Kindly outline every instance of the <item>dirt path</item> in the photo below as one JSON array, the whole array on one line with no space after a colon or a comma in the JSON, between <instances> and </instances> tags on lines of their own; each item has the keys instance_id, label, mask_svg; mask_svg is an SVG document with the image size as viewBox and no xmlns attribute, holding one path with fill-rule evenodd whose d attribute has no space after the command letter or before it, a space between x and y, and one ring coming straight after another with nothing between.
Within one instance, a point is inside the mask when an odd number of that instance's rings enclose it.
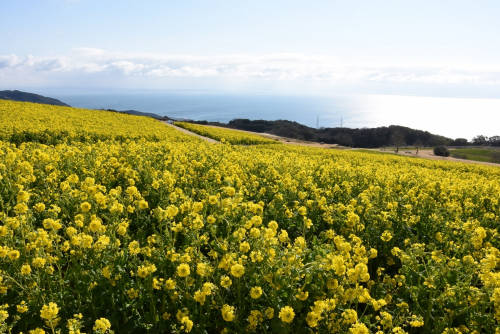
<instances>
[{"instance_id":1,"label":"dirt path","mask_svg":"<svg viewBox=\"0 0 500 334\"><path fill-rule=\"evenodd\" d=\"M276 140L276 139L284 144L291 145L295 145L311 147L328 148L343 149L350 150L337 144L322 144L314 142L310 142L287 138L265 133L260 133L242 130L228 128L209 125L204 125L206 126L237 131L243 132L263 137L269 139ZM432 150L419 150L418 156L415 150L400 150L397 155L420 158L436 160L458 162L500 167L500 164L453 158L454 157L445 157L435 156ZM220 143L213 139L199 135L187 130L165 122L162 122L174 128L187 134L195 136L205 140L211 143ZM393 150L371 149L365 149L368 150L382 152L392 154L396 154Z\"/></svg>"},{"instance_id":2,"label":"dirt path","mask_svg":"<svg viewBox=\"0 0 500 334\"><path fill-rule=\"evenodd\" d=\"M263 137L263 138L280 141L281 143L289 145L295 145L311 147L328 148L333 148L338 149L345 148L337 144L320 144L322 143L304 141L295 139L282 137L271 134L265 133L260 133L237 129L221 127L210 125L204 125L204 126L224 129L229 130L237 131L246 133Z\"/></svg>"},{"instance_id":3,"label":"dirt path","mask_svg":"<svg viewBox=\"0 0 500 334\"><path fill-rule=\"evenodd\" d=\"M419 150L418 156L416 154L416 150L400 150L397 155L405 156L409 156L428 159L445 161L460 162L465 163L478 164L490 166L500 167L500 165L498 164L486 162L476 161L471 160L459 159L451 157L447 157L435 156L432 150ZM390 150L372 149L367 150L382 152L387 153L396 154L394 151ZM410 152L412 153L405 153Z\"/></svg>"},{"instance_id":4,"label":"dirt path","mask_svg":"<svg viewBox=\"0 0 500 334\"><path fill-rule=\"evenodd\" d=\"M187 130L169 123L162 121L162 123L163 123L174 128L179 131L183 132L189 135L195 136L201 139L205 140L210 143L214 143L218 144L220 142L214 139L202 136Z\"/></svg>"}]
</instances>

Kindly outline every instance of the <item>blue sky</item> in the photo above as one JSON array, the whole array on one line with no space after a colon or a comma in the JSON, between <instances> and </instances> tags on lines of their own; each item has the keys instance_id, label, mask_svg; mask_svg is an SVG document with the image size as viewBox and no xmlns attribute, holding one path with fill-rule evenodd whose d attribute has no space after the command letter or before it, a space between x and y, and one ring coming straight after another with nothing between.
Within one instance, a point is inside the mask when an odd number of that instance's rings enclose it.
<instances>
[{"instance_id":1,"label":"blue sky","mask_svg":"<svg viewBox=\"0 0 500 334\"><path fill-rule=\"evenodd\" d=\"M0 54L0 89L24 89L40 87L57 89L94 90L210 89L233 90L254 90L275 92L344 93L361 93L500 98L500 19L500 1L313 1L217 1L172 1L18 0L14 1L0 0L2 10Z\"/></svg>"}]
</instances>

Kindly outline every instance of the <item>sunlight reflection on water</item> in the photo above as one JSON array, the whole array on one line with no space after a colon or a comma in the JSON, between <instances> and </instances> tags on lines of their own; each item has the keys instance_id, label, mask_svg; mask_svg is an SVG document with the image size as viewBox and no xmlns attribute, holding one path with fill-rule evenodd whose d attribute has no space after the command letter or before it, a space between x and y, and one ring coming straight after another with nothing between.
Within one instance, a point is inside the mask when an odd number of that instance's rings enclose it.
<instances>
[{"instance_id":1,"label":"sunlight reflection on water","mask_svg":"<svg viewBox=\"0 0 500 334\"><path fill-rule=\"evenodd\" d=\"M453 138L462 137L469 139L480 134L488 136L500 135L500 99L448 98L412 96L380 95L305 96L261 94L211 93L187 92L107 94L89 94L53 96L74 107L100 109L135 110L169 116L175 118L227 122L235 118L262 119L271 120L284 119L297 122L315 128L319 119L319 127L339 127L342 118L344 127L358 128L397 125L423 130Z\"/></svg>"}]
</instances>

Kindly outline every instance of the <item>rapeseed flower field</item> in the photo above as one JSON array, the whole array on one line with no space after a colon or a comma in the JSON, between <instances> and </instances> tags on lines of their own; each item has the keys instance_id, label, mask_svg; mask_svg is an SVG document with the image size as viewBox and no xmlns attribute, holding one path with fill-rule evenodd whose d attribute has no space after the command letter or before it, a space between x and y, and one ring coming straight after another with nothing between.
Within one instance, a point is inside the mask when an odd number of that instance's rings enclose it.
<instances>
[{"instance_id":1,"label":"rapeseed flower field","mask_svg":"<svg viewBox=\"0 0 500 334\"><path fill-rule=\"evenodd\" d=\"M88 121L69 108L0 101L3 111L11 107L26 116L22 126L13 117L2 123L2 134L14 129L36 133L40 123L52 134L65 129L48 123L56 119L71 125L68 136L49 146L32 137L23 137L24 142L10 141L8 134L0 145L0 332L41 334L46 333L395 333L500 333L500 265L499 225L500 169L494 167L283 145L214 145L181 134L157 122L137 118L128 138L124 131L117 140L117 128L127 129L128 116L87 110L86 115L100 119ZM47 123L31 116L38 111L47 117ZM78 141L80 128L90 138ZM146 134L156 132L156 139Z\"/></svg>"},{"instance_id":2,"label":"rapeseed flower field","mask_svg":"<svg viewBox=\"0 0 500 334\"><path fill-rule=\"evenodd\" d=\"M195 133L199 135L214 139L223 143L227 141L232 144L247 145L272 144L281 144L281 142L274 140L269 139L256 135L242 131L227 129L222 128L218 127L207 126L183 122L175 122L175 125Z\"/></svg>"},{"instance_id":3,"label":"rapeseed flower field","mask_svg":"<svg viewBox=\"0 0 500 334\"><path fill-rule=\"evenodd\" d=\"M129 139L135 139L144 138L151 141L157 141L166 139L179 141L191 140L189 136L169 128L160 122L151 118L98 110L93 110L47 105L40 105L35 103L0 100L0 140L8 141L14 143L21 143L27 141L33 141L46 144L57 144L64 141L91 142L108 139L122 141Z\"/></svg>"}]
</instances>

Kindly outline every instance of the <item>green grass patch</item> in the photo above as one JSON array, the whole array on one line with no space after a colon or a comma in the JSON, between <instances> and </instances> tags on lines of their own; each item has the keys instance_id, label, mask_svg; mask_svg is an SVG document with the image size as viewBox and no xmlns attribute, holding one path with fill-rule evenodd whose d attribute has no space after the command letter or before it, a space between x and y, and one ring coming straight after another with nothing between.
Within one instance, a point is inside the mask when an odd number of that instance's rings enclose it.
<instances>
[{"instance_id":1,"label":"green grass patch","mask_svg":"<svg viewBox=\"0 0 500 334\"><path fill-rule=\"evenodd\" d=\"M472 148L470 149L458 149L450 151L451 156L456 158L483 162L487 162L500 163L500 150L488 149L478 149Z\"/></svg>"},{"instance_id":2,"label":"green grass patch","mask_svg":"<svg viewBox=\"0 0 500 334\"><path fill-rule=\"evenodd\" d=\"M491 152L494 152L494 150L488 149L479 149L472 148L468 149L461 149L451 150L451 152L458 152L462 154L467 154L481 156L489 157Z\"/></svg>"},{"instance_id":3,"label":"green grass patch","mask_svg":"<svg viewBox=\"0 0 500 334\"><path fill-rule=\"evenodd\" d=\"M385 155L394 155L394 152L384 151L379 151L364 149L356 149L352 151L359 152L368 153L372 154Z\"/></svg>"}]
</instances>

